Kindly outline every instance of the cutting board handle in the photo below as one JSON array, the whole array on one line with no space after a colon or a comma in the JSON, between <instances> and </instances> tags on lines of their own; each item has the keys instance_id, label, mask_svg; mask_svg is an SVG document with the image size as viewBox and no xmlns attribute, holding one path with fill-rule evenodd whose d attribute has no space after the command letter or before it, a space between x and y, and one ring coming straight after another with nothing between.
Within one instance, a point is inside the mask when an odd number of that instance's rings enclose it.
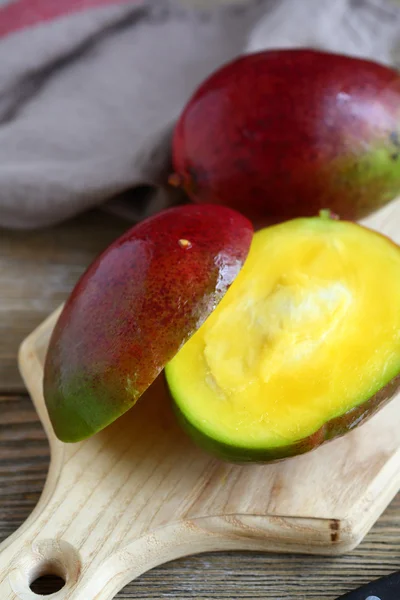
<instances>
[{"instance_id":1,"label":"cutting board handle","mask_svg":"<svg viewBox=\"0 0 400 600\"><path fill-rule=\"evenodd\" d=\"M0 598L10 600L36 600L45 596L36 593L30 589L31 584L39 578L45 575L56 575L60 580L60 590L50 595L53 600L74 600L81 597L71 592L80 576L82 566L79 554L71 545L64 541L55 539L41 540L30 543L31 536L36 534L34 527L30 527L26 524L13 536L14 540L9 543L0 555L0 571L1 575L0 588ZM105 599L110 600L111 596L104 596ZM87 600L92 600L91 597L86 596Z\"/></svg>"},{"instance_id":2,"label":"cutting board handle","mask_svg":"<svg viewBox=\"0 0 400 600\"><path fill-rule=\"evenodd\" d=\"M3 544L4 550L0 554L0 600L36 600L45 597L30 590L31 584L43 575L54 575L60 578L60 585L64 582L63 587L49 596L53 600L111 600L128 583L145 571L159 564L197 550L203 550L205 546L201 542L198 530L191 532L185 527L178 526L175 532L163 532L159 535L154 534L135 541L128 547L108 557L105 561L97 563L91 561L91 556L85 561L77 550L69 543L61 539L37 539L37 530L33 522L22 526L18 532ZM42 522L43 513L38 517ZM47 506L44 513L49 512Z\"/></svg>"},{"instance_id":3,"label":"cutting board handle","mask_svg":"<svg viewBox=\"0 0 400 600\"><path fill-rule=\"evenodd\" d=\"M271 543L267 531L259 532L259 517L253 523L254 518L241 516L201 518L193 521L180 522L166 526L135 540L102 561L96 562L90 554L85 561L78 551L68 542L55 536L51 539L43 539L37 536L38 521L43 524L48 516L55 517L54 504L50 501L39 514L37 510L17 532L2 544L3 549L0 553L0 600L37 600L45 597L32 591L29 586L38 578L44 575L56 575L66 583L63 588L47 597L53 600L112 600L123 587L143 573L161 564L184 556L213 551L240 550L266 550Z\"/></svg>"}]
</instances>

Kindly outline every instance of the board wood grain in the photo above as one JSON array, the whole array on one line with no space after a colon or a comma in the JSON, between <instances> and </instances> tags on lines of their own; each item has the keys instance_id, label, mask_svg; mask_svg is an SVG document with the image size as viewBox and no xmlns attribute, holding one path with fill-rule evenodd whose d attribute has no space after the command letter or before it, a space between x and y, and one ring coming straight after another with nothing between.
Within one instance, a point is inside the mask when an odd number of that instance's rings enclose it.
<instances>
[{"instance_id":1,"label":"board wood grain","mask_svg":"<svg viewBox=\"0 0 400 600\"><path fill-rule=\"evenodd\" d=\"M82 443L66 445L56 440L49 423L42 396L43 363L50 333L58 316L56 312L22 344L19 365L50 442L52 459L49 474L41 499L30 517L0 548L0 598L30 600L38 597L28 586L42 573L56 573L66 580L66 587L52 596L58 600L110 600L126 583L152 567L178 557L205 551L232 550L262 550L319 554L340 554L356 547L398 490L400 479L400 396L394 400L372 419L357 430L306 455L272 465L243 467L219 462L196 448L177 426L165 393L164 380L160 377L132 411L105 430ZM393 237L399 234L396 224L400 208L397 201L367 223Z\"/></svg>"}]
</instances>

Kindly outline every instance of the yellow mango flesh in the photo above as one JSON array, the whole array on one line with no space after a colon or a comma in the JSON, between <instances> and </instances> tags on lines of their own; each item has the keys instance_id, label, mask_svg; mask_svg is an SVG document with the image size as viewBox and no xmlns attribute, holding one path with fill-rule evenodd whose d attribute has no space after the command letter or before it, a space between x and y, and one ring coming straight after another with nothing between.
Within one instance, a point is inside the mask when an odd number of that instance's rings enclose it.
<instances>
[{"instance_id":1,"label":"yellow mango flesh","mask_svg":"<svg viewBox=\"0 0 400 600\"><path fill-rule=\"evenodd\" d=\"M242 270L218 307L166 367L167 380L178 407L192 425L207 435L224 443L245 448L281 447L311 435L325 423L369 399L400 371L400 249L388 239L355 224L324 218L298 219L262 230L255 234L249 255Z\"/></svg>"}]
</instances>

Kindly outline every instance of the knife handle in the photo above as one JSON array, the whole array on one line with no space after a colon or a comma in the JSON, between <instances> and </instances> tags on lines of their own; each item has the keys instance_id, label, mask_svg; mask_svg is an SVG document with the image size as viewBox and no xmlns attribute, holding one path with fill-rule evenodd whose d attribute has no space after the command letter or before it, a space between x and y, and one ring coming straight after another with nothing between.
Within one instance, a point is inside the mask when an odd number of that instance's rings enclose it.
<instances>
[{"instance_id":1,"label":"knife handle","mask_svg":"<svg viewBox=\"0 0 400 600\"><path fill-rule=\"evenodd\" d=\"M400 571L387 576L383 577L372 582L340 597L336 600L400 600Z\"/></svg>"}]
</instances>

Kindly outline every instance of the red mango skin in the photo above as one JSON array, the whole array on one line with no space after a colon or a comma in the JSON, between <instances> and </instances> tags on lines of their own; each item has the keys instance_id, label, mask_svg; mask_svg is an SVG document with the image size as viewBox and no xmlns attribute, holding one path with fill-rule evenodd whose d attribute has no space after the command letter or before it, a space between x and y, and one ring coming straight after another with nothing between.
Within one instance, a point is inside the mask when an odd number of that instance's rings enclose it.
<instances>
[{"instance_id":1,"label":"red mango skin","mask_svg":"<svg viewBox=\"0 0 400 600\"><path fill-rule=\"evenodd\" d=\"M227 207L185 205L163 211L133 227L106 249L92 264L80 279L66 303L51 337L45 364L44 381L45 401L55 433L63 442L75 442L86 438L103 428L131 408L168 362L204 321L221 299L237 275L247 256L253 233L252 225L245 217Z\"/></svg>"},{"instance_id":2,"label":"red mango skin","mask_svg":"<svg viewBox=\"0 0 400 600\"><path fill-rule=\"evenodd\" d=\"M292 49L260 52L237 59L218 70L199 87L184 109L175 127L172 144L174 174L169 181L184 188L193 201L227 205L242 211L257 227L296 217L317 215L320 209L329 209L343 218L354 220L367 215L394 198L400 191L400 80L398 72L370 61L319 51L304 49Z\"/></svg>"}]
</instances>

